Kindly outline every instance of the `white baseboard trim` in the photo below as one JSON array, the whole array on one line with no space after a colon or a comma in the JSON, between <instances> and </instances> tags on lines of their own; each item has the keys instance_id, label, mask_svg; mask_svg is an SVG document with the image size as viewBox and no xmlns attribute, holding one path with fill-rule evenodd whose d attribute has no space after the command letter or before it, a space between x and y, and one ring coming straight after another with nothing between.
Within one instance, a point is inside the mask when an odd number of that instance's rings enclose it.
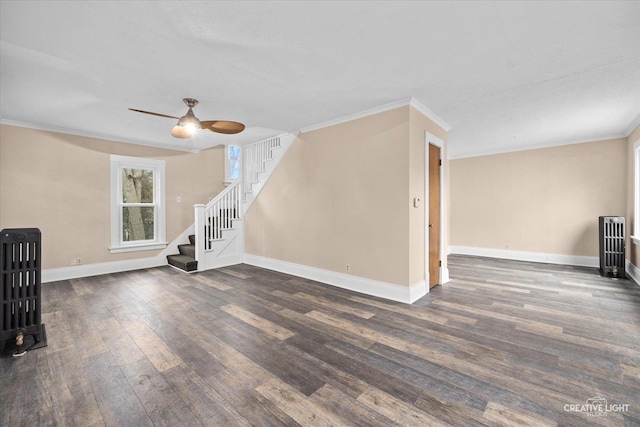
<instances>
[{"instance_id":1,"label":"white baseboard trim","mask_svg":"<svg viewBox=\"0 0 640 427\"><path fill-rule=\"evenodd\" d=\"M440 273L441 283L439 284L444 284L450 281L449 271L448 268L440 267Z\"/></svg>"},{"instance_id":2,"label":"white baseboard trim","mask_svg":"<svg viewBox=\"0 0 640 427\"><path fill-rule=\"evenodd\" d=\"M202 271L204 271L226 267L243 263L243 254L232 255L224 256L216 258L211 261L207 263L206 269Z\"/></svg>"},{"instance_id":3,"label":"white baseboard trim","mask_svg":"<svg viewBox=\"0 0 640 427\"><path fill-rule=\"evenodd\" d=\"M580 256L572 255L552 254L533 252L517 251L485 248L458 246L449 246L449 254L467 255L523 261L557 264L591 267L599 267L599 261L598 257Z\"/></svg>"},{"instance_id":4,"label":"white baseboard trim","mask_svg":"<svg viewBox=\"0 0 640 427\"><path fill-rule=\"evenodd\" d=\"M627 259L626 262L626 271L627 277L633 280L636 284L636 285L640 286L640 269L633 264Z\"/></svg>"},{"instance_id":5,"label":"white baseboard trim","mask_svg":"<svg viewBox=\"0 0 640 427\"><path fill-rule=\"evenodd\" d=\"M167 265L166 257L155 256L157 257L152 257L128 260L100 263L58 268L47 269L43 269L41 282L45 283L79 278L141 269L157 267Z\"/></svg>"},{"instance_id":6,"label":"white baseboard trim","mask_svg":"<svg viewBox=\"0 0 640 427\"><path fill-rule=\"evenodd\" d=\"M414 284L409 287L409 301L398 301L403 302L411 304L429 293L427 282L423 280L423 281ZM396 284L391 286L397 286ZM399 300L394 300L397 301Z\"/></svg>"},{"instance_id":7,"label":"white baseboard trim","mask_svg":"<svg viewBox=\"0 0 640 427\"><path fill-rule=\"evenodd\" d=\"M187 243L189 235L194 234L195 230L194 224L192 224L173 240L167 247L154 257L109 262L57 268L47 269L42 269L42 283L73 279L93 276L155 267L168 265L166 255L175 254L179 252L178 245Z\"/></svg>"},{"instance_id":8,"label":"white baseboard trim","mask_svg":"<svg viewBox=\"0 0 640 427\"><path fill-rule=\"evenodd\" d=\"M405 287L389 283L354 276L302 265L274 259L250 254L245 254L243 263L276 271L312 280L364 294L410 304L427 294L426 282L422 281L409 287Z\"/></svg>"}]
</instances>

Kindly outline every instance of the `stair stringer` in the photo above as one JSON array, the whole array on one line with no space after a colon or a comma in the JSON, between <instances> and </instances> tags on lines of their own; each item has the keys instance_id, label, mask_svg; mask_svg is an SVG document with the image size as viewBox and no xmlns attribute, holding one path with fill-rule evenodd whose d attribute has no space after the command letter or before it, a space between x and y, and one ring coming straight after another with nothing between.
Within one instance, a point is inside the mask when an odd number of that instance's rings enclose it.
<instances>
[{"instance_id":1,"label":"stair stringer","mask_svg":"<svg viewBox=\"0 0 640 427\"><path fill-rule=\"evenodd\" d=\"M228 187L206 205L194 205L196 220L191 228L191 234L196 234L196 259L198 263L197 271L201 272L211 269L244 263L244 233L242 217L256 198L298 135L289 133L279 136L280 146L269 151L270 157L262 161L257 173L257 182L252 182L251 192L243 193L237 202L228 202L227 206L239 206L238 210L240 217L233 220L231 228L221 230L220 239L212 241L209 248L205 250L204 233L194 231L205 228L204 210L217 203L223 197L228 197L233 187L243 188L237 179Z\"/></svg>"},{"instance_id":2,"label":"stair stringer","mask_svg":"<svg viewBox=\"0 0 640 427\"><path fill-rule=\"evenodd\" d=\"M231 228L222 230L223 239L211 241L211 248L205 251L204 270L219 268L242 263L244 258L244 237L242 220L234 220Z\"/></svg>"},{"instance_id":3,"label":"stair stringer","mask_svg":"<svg viewBox=\"0 0 640 427\"><path fill-rule=\"evenodd\" d=\"M279 163L297 137L295 134L289 133L278 136L280 139L280 147L271 150L271 158L265 161L263 170L257 173L259 181L252 184L252 191L249 193L245 193L243 202L242 215L246 212L257 197L270 177L277 167Z\"/></svg>"},{"instance_id":4,"label":"stair stringer","mask_svg":"<svg viewBox=\"0 0 640 427\"><path fill-rule=\"evenodd\" d=\"M168 244L166 248L161 251L156 257L162 258L166 260L166 256L173 254L175 254L179 252L178 246L188 241L188 236L195 234L195 224L191 224L191 225L175 238L172 242Z\"/></svg>"}]
</instances>

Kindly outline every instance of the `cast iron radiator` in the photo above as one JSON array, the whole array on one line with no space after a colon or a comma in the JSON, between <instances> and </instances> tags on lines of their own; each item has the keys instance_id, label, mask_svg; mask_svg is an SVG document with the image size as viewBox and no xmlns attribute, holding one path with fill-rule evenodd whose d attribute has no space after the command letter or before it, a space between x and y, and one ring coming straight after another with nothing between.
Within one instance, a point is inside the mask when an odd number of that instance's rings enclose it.
<instances>
[{"instance_id":1,"label":"cast iron radiator","mask_svg":"<svg viewBox=\"0 0 640 427\"><path fill-rule=\"evenodd\" d=\"M46 342L44 326L41 322L41 231L36 228L25 228L21 229L3 229L0 233L0 345L4 348L8 340L16 339L16 355L24 354L24 351L45 346ZM22 337L33 336L33 344L23 343Z\"/></svg>"},{"instance_id":2,"label":"cast iron radiator","mask_svg":"<svg viewBox=\"0 0 640 427\"><path fill-rule=\"evenodd\" d=\"M600 272L602 276L625 277L625 221L624 217L604 216L599 216L599 250Z\"/></svg>"}]
</instances>

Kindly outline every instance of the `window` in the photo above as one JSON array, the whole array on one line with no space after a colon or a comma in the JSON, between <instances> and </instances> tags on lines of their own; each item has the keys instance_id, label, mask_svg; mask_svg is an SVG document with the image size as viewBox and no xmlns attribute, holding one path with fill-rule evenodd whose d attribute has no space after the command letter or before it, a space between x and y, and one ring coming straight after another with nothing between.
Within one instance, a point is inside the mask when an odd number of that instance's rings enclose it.
<instances>
[{"instance_id":1,"label":"window","mask_svg":"<svg viewBox=\"0 0 640 427\"><path fill-rule=\"evenodd\" d=\"M229 184L240 177L240 147L232 145L226 146L225 173L225 183Z\"/></svg>"},{"instance_id":2,"label":"window","mask_svg":"<svg viewBox=\"0 0 640 427\"><path fill-rule=\"evenodd\" d=\"M640 245L640 139L634 143L633 150L634 174L633 189L634 193L633 232L631 236L631 239L635 244Z\"/></svg>"},{"instance_id":3,"label":"window","mask_svg":"<svg viewBox=\"0 0 640 427\"><path fill-rule=\"evenodd\" d=\"M143 250L161 249L166 247L165 234L164 176L165 172L165 161L112 155L110 159L111 195L111 244L110 249L112 253Z\"/></svg>"}]
</instances>

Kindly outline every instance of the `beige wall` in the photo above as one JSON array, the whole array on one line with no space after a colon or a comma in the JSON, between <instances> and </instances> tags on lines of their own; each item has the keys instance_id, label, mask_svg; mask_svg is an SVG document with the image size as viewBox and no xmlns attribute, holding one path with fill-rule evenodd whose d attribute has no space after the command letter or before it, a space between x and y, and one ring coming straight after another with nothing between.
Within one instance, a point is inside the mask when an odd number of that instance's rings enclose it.
<instances>
[{"instance_id":1,"label":"beige wall","mask_svg":"<svg viewBox=\"0 0 640 427\"><path fill-rule=\"evenodd\" d=\"M84 264L89 264L155 256L160 251L148 251L114 254L109 254L110 234L110 200L109 155L114 154L166 160L167 238L169 243L193 223L193 204L206 202L223 188L224 170L224 151L222 147L206 150L196 154L44 131L0 125L0 229L7 228L36 227L42 230L42 268L69 267L72 258L82 257ZM181 203L176 202L176 196L181 196Z\"/></svg>"},{"instance_id":2,"label":"beige wall","mask_svg":"<svg viewBox=\"0 0 640 427\"><path fill-rule=\"evenodd\" d=\"M637 227L639 231L634 234L640 235L640 224L633 224L634 214L634 200L635 186L640 184L634 182L634 171L633 148L634 143L640 139L640 126L637 126L631 133L627 139L627 154L628 158L627 169L627 180L628 184L627 199L627 222L628 226L627 231L628 236L636 230L634 227ZM633 265L640 268L640 251L638 246L633 243L629 239L627 242L627 257Z\"/></svg>"},{"instance_id":3,"label":"beige wall","mask_svg":"<svg viewBox=\"0 0 640 427\"><path fill-rule=\"evenodd\" d=\"M503 250L508 243L510 250L578 256L598 256L598 216L605 215L625 216L627 201L627 166L628 146L626 138L569 145L557 147L454 160L450 161L451 187L450 245Z\"/></svg>"},{"instance_id":4,"label":"beige wall","mask_svg":"<svg viewBox=\"0 0 640 427\"><path fill-rule=\"evenodd\" d=\"M351 275L403 286L410 286L424 279L424 228L415 224L424 220L424 209L413 209L411 203L416 194L423 196L424 172L424 129L443 136L443 130L408 106L302 134L296 139L245 217L245 244L247 253L345 274L346 263L351 265Z\"/></svg>"},{"instance_id":5,"label":"beige wall","mask_svg":"<svg viewBox=\"0 0 640 427\"><path fill-rule=\"evenodd\" d=\"M449 189L447 150L446 146L447 132L414 108L410 108L410 152L409 156L410 168L410 179L409 202L410 204L415 196L424 199L422 206L426 206L428 200L424 197L425 185L425 132L429 132L444 141L444 146L441 151L443 178L442 184L445 196L443 202L443 214L441 220L444 233L441 237L444 241L446 249L448 240L448 187ZM414 284L424 279L425 269L425 244L424 240L425 226L425 209L410 208L409 212L410 218L410 283ZM446 253L441 253L442 267L447 269L447 260Z\"/></svg>"}]
</instances>

